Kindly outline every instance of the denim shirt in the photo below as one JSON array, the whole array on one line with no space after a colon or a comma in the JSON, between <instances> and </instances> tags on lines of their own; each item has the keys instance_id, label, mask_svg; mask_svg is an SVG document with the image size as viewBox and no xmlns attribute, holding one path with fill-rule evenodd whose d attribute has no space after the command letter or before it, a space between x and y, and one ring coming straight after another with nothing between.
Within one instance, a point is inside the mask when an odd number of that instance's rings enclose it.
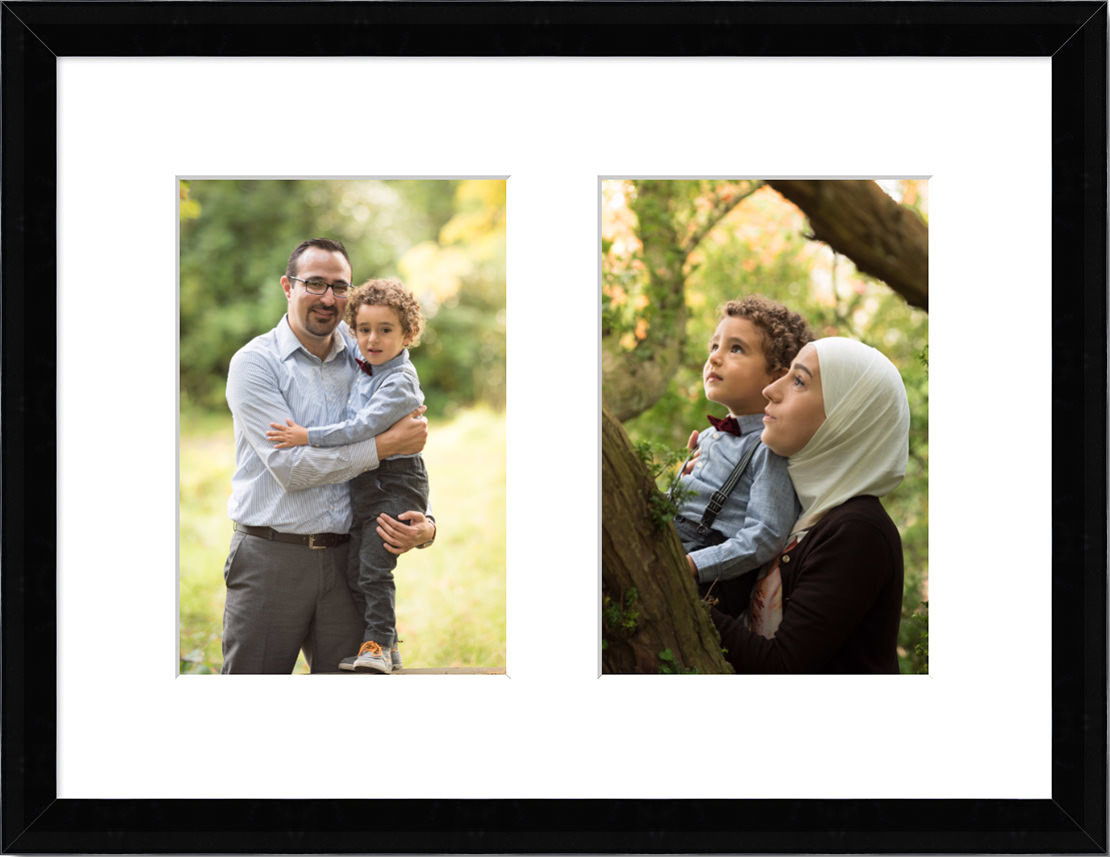
<instances>
[{"instance_id":1,"label":"denim shirt","mask_svg":"<svg viewBox=\"0 0 1110 857\"><path fill-rule=\"evenodd\" d=\"M326 449L303 446L277 450L265 435L272 423L283 423L286 416L305 426L329 424L344 419L351 383L359 370L349 352L343 323L333 338L332 348L323 362L302 346L284 316L274 329L251 340L232 357L225 396L233 416L237 460L228 507L229 518L241 524L270 527L288 533L348 532L352 520L347 480L379 465L375 440Z\"/></svg>"},{"instance_id":2,"label":"denim shirt","mask_svg":"<svg viewBox=\"0 0 1110 857\"><path fill-rule=\"evenodd\" d=\"M308 429L309 445L313 447L336 447L370 439L385 431L425 402L417 373L410 360L407 349L402 349L399 354L382 365L372 367L372 375L359 369L347 401L346 420L329 425L313 426ZM412 455L400 455L391 457L416 457ZM352 360L358 352L355 345Z\"/></svg>"},{"instance_id":3,"label":"denim shirt","mask_svg":"<svg viewBox=\"0 0 1110 857\"><path fill-rule=\"evenodd\" d=\"M716 545L688 543L683 545L697 566L697 580L702 583L733 578L762 566L781 550L800 512L800 507L787 471L787 461L760 444L712 525L726 540ZM762 427L762 413L737 417L741 436L706 428L699 433L698 448L702 451L692 472L680 480L681 488L695 493L683 503L678 512L679 516L696 523L701 520L712 494L722 487L736 464L751 445L758 443Z\"/></svg>"}]
</instances>

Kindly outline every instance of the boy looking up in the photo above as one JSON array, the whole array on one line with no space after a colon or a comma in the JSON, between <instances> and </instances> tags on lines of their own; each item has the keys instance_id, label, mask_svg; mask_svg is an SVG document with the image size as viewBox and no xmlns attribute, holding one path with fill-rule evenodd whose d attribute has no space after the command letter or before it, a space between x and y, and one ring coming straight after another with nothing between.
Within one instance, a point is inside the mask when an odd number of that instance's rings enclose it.
<instances>
[{"instance_id":1,"label":"boy looking up","mask_svg":"<svg viewBox=\"0 0 1110 857\"><path fill-rule=\"evenodd\" d=\"M711 427L691 436L691 447L699 451L691 471L681 476L679 485L688 493L675 518L676 529L687 553L687 563L703 595L713 588L757 569L778 554L801 510L787 471L787 461L761 445L765 387L784 375L795 355L812 337L803 319L783 306L758 296L728 302L720 311L720 321L710 341L702 376L707 400L726 406L729 415L723 420L710 416ZM729 603L721 605L727 611L743 609L754 575L746 575L743 585L720 588L713 594ZM747 463L731 490L726 487L735 467L747 456Z\"/></svg>"}]
</instances>

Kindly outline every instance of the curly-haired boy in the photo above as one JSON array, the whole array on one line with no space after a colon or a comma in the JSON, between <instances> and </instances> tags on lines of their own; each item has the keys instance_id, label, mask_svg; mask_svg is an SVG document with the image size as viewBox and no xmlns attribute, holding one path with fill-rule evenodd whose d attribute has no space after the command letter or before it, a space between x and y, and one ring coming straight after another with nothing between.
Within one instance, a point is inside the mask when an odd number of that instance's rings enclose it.
<instances>
[{"instance_id":1,"label":"curly-haired boy","mask_svg":"<svg viewBox=\"0 0 1110 857\"><path fill-rule=\"evenodd\" d=\"M762 297L752 296L729 302L719 309L719 323L710 341L702 375L706 398L728 408L728 418L709 417L711 427L691 436L690 447L698 450L693 468L679 477L686 499L681 502L674 523L687 554L688 565L704 595L712 588L723 610L737 614L744 606L755 575L748 574L772 559L782 549L800 510L787 470L787 461L760 444L766 400L762 389L784 375L800 348L813 338L805 322L797 313Z\"/></svg>"},{"instance_id":2,"label":"curly-haired boy","mask_svg":"<svg viewBox=\"0 0 1110 857\"><path fill-rule=\"evenodd\" d=\"M424 403L417 372L409 359L407 346L418 344L424 322L418 301L399 280L372 279L352 291L346 305L344 320L354 335L358 354L355 359L362 371L349 393L347 421L331 425L305 428L288 419L285 427L273 422L267 436L279 449L304 444L320 447L342 446L373 438ZM365 604L364 641L357 654L343 659L338 667L348 670L370 670L388 674L401 668L395 625L395 587L392 573L398 558L385 545L377 533L377 517L384 513L403 521L406 510L428 511L428 479L421 454L391 456L381 461L377 469L363 473L349 481L353 516L347 577L357 601Z\"/></svg>"}]
</instances>

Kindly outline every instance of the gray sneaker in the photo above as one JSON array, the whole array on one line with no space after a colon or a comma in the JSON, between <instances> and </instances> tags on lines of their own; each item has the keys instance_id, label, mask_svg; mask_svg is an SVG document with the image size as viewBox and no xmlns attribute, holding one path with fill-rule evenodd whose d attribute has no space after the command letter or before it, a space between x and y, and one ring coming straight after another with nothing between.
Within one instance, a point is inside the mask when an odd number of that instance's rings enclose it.
<instances>
[{"instance_id":1,"label":"gray sneaker","mask_svg":"<svg viewBox=\"0 0 1110 857\"><path fill-rule=\"evenodd\" d=\"M375 641L366 641L362 645L357 656L345 658L339 664L340 669L359 671L370 671L387 674L392 671L390 655L382 650L381 646Z\"/></svg>"},{"instance_id":2,"label":"gray sneaker","mask_svg":"<svg viewBox=\"0 0 1110 857\"><path fill-rule=\"evenodd\" d=\"M390 651L389 656L391 667L391 672L398 672L403 669L401 656L399 650L398 643L402 641L397 641L393 645ZM338 665L339 669L347 671L355 671L357 666L355 666L358 656L344 657Z\"/></svg>"}]
</instances>

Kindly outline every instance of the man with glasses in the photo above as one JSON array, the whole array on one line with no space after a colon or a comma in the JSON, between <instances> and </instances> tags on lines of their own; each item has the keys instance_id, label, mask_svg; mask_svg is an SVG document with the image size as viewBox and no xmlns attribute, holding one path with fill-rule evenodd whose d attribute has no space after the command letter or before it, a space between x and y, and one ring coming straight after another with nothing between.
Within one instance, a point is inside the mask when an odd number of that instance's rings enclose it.
<instances>
[{"instance_id":1,"label":"man with glasses","mask_svg":"<svg viewBox=\"0 0 1110 857\"><path fill-rule=\"evenodd\" d=\"M351 285L351 264L341 242L320 238L302 242L291 254L282 283L288 311L275 328L251 341L234 355L230 364L226 396L235 421L236 463L228 509L235 526L224 571L226 587L222 673L291 673L302 648L312 672L337 672L340 660L360 647L363 614L346 581L351 511L347 481L393 455L421 452L428 430L421 408L371 440L340 447L275 449L265 435L275 417L290 418L302 425L327 425L345 420L348 393L358 368L339 325ZM434 520L412 511L406 523L382 515L378 531L392 553L430 545L435 535Z\"/></svg>"}]
</instances>

